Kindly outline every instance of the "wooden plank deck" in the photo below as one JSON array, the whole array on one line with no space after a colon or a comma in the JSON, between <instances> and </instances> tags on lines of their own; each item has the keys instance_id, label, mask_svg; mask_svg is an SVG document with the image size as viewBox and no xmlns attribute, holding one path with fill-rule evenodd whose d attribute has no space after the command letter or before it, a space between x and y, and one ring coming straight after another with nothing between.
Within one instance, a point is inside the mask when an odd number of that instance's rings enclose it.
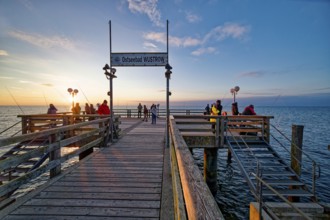
<instances>
[{"instance_id":1,"label":"wooden plank deck","mask_svg":"<svg viewBox=\"0 0 330 220\"><path fill-rule=\"evenodd\" d=\"M138 125L133 126L118 142L113 144L109 147L103 149L88 157L73 168L69 169L60 176L55 178L47 184L36 191L16 201L15 205L1 211L3 219L118 219L160 219L161 209L163 171L164 161L164 152L165 120L158 120L156 125L141 121Z\"/></svg>"}]
</instances>

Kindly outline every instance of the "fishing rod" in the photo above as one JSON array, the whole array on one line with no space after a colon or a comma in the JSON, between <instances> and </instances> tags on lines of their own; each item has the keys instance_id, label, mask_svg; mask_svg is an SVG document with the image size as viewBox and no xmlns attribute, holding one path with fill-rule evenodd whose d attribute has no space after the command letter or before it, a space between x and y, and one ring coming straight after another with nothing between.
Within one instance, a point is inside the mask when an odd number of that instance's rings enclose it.
<instances>
[{"instance_id":1,"label":"fishing rod","mask_svg":"<svg viewBox=\"0 0 330 220\"><path fill-rule=\"evenodd\" d=\"M79 88L83 94L88 103L89 105L90 103L88 99L80 86L78 84Z\"/></svg>"},{"instance_id":2,"label":"fishing rod","mask_svg":"<svg viewBox=\"0 0 330 220\"><path fill-rule=\"evenodd\" d=\"M8 88L6 87L7 90L10 95L16 104L22 112L24 114L25 114L23 110L18 103Z\"/></svg>"},{"instance_id":3,"label":"fishing rod","mask_svg":"<svg viewBox=\"0 0 330 220\"><path fill-rule=\"evenodd\" d=\"M46 97L44 93L44 92L43 90L43 95L46 105L47 109L48 107L48 103L46 99Z\"/></svg>"}]
</instances>

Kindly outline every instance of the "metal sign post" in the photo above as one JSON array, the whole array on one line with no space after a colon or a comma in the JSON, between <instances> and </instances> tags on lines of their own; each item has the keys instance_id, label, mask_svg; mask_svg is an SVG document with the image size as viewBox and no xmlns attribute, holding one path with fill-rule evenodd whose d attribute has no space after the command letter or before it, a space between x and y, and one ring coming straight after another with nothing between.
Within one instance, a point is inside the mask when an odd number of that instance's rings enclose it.
<instances>
[{"instance_id":1,"label":"metal sign post","mask_svg":"<svg viewBox=\"0 0 330 220\"><path fill-rule=\"evenodd\" d=\"M169 94L170 96L169 87L169 81L172 67L169 65L168 54L168 19L167 22L167 51L160 53L150 53L146 52L138 53L112 53L111 32L111 21L109 21L110 49L110 73L113 66L117 66L122 67L127 66L134 67L134 66L138 67L157 66L165 66L166 70L165 75L167 80L166 87L166 107L167 111L166 122L166 146L169 147ZM112 77L110 77L110 102L111 120L111 124L113 121L113 92ZM113 140L112 127L111 125L111 141Z\"/></svg>"}]
</instances>

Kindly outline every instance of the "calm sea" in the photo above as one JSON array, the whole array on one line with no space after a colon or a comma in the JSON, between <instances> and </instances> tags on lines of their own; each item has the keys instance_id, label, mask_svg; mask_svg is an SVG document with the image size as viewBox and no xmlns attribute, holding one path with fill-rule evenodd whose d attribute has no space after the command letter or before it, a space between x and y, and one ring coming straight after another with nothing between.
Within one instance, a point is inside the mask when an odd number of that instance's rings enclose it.
<instances>
[{"instance_id":1,"label":"calm sea","mask_svg":"<svg viewBox=\"0 0 330 220\"><path fill-rule=\"evenodd\" d=\"M319 201L330 204L330 151L327 146L330 145L330 107L260 107L256 106L255 109L258 115L274 116L274 119L271 119L271 123L284 133L287 137L291 138L291 128L293 124L304 125L303 150L321 166L321 176L316 183L316 191ZM227 164L227 150L219 150L218 167L218 180L219 188L216 199L227 220L228 219L248 219L249 207L249 201L255 201L249 190L248 186L244 181L234 160L231 164ZM16 106L0 106L0 132L19 121L16 115L25 114L47 113L47 106L23 106L21 109ZM198 166L202 169L203 165L203 150L196 149L194 152L194 157ZM285 158L289 158L289 155L271 140L271 142L281 155ZM303 171L301 178L310 184L311 174ZM60 112L69 111L70 107L66 106L56 106ZM0 134L0 138L9 135L6 133ZM307 160L304 156L302 161L307 163ZM4 150L0 148L0 156ZM196 106L190 109L198 109ZM230 109L223 110L230 112ZM306 169L311 170L311 168L306 167ZM189 109L186 105L184 108ZM19 125L16 130L20 129ZM135 105L132 109L136 109ZM204 107L199 108L204 110ZM177 109L180 107L174 107Z\"/></svg>"}]
</instances>

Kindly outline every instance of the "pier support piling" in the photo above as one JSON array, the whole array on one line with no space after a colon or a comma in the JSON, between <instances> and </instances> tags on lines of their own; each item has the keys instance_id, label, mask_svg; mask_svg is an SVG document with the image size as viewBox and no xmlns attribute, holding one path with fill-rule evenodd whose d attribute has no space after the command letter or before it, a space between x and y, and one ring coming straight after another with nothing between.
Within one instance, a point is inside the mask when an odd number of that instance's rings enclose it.
<instances>
[{"instance_id":1,"label":"pier support piling","mask_svg":"<svg viewBox=\"0 0 330 220\"><path fill-rule=\"evenodd\" d=\"M303 134L303 132L304 126L300 125L292 125L292 133L291 152L291 167L296 173L299 177L301 175L302 155ZM289 200L293 202L297 202L299 201L299 197L290 197ZM290 186L291 189L293 189L296 187Z\"/></svg>"},{"instance_id":2,"label":"pier support piling","mask_svg":"<svg viewBox=\"0 0 330 220\"><path fill-rule=\"evenodd\" d=\"M217 165L218 149L216 148L205 148L204 151L204 179L208 186L212 194L214 194L216 193L218 189L217 180Z\"/></svg>"}]
</instances>

